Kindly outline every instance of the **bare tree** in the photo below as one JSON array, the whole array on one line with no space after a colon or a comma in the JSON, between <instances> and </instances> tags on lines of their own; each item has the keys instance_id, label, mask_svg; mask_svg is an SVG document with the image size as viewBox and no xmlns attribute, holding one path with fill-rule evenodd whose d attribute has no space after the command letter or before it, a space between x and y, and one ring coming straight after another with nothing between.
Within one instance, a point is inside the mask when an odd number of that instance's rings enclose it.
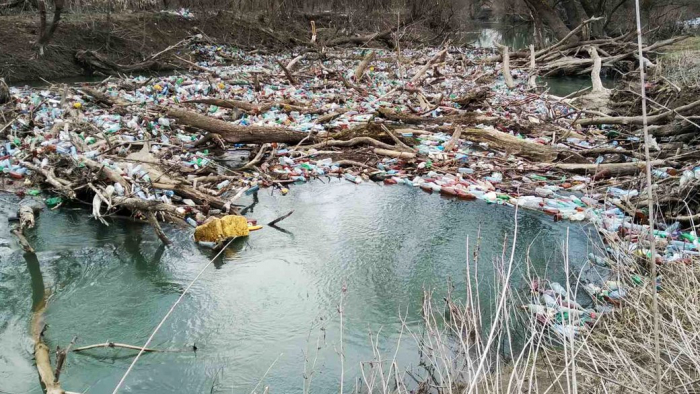
<instances>
[{"instance_id":1,"label":"bare tree","mask_svg":"<svg viewBox=\"0 0 700 394\"><path fill-rule=\"evenodd\" d=\"M45 47L49 43L58 27L64 6L64 0L54 0L54 10L53 19L50 25L47 26L47 9L46 0L39 0L38 4L40 20L40 28L38 34L38 39L37 44L39 48L39 55L43 56Z\"/></svg>"}]
</instances>

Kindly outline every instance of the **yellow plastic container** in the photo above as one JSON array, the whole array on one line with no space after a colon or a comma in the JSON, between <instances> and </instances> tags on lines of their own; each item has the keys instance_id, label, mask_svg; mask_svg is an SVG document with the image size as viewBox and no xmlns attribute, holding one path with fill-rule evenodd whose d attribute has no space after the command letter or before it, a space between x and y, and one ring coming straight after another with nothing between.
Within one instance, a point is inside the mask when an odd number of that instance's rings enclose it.
<instances>
[{"instance_id":1,"label":"yellow plastic container","mask_svg":"<svg viewBox=\"0 0 700 394\"><path fill-rule=\"evenodd\" d=\"M216 242L222 239L245 236L250 235L246 218L242 216L230 215L221 218L212 220L209 222L195 228L194 239L198 242Z\"/></svg>"}]
</instances>

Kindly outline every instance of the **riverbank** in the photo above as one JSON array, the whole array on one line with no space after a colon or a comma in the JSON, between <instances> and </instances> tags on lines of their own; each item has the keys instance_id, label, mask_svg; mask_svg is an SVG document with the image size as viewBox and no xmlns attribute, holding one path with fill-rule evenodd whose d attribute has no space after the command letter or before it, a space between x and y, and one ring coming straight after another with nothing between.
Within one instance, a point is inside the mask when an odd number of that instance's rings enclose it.
<instances>
[{"instance_id":1,"label":"riverbank","mask_svg":"<svg viewBox=\"0 0 700 394\"><path fill-rule=\"evenodd\" d=\"M41 79L53 81L63 79L85 76L88 71L74 59L77 51L97 51L109 61L127 65L142 62L154 54L191 36L200 34L218 44L231 45L250 50L278 50L294 44L294 37L306 37L309 33L308 21L304 22L304 17L275 24L275 30L263 26L273 23L265 17L254 14L244 16L224 11L214 13L192 12L181 15L177 12L142 12L109 14L101 13L64 13L58 29L43 55L39 57L36 45L39 17L33 14L2 16L0 27L0 41L3 45L0 55L0 75L10 84ZM330 14L317 24L322 37L328 30L327 24L343 27L348 21ZM178 68L187 69L187 65L179 62Z\"/></svg>"}]
</instances>

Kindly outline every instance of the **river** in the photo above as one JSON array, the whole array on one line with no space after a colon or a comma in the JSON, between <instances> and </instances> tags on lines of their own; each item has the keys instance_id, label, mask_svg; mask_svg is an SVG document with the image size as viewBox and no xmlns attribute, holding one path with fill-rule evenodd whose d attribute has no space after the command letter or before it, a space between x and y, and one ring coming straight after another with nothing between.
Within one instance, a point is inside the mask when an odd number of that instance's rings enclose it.
<instances>
[{"instance_id":1,"label":"river","mask_svg":"<svg viewBox=\"0 0 700 394\"><path fill-rule=\"evenodd\" d=\"M150 347L172 351L144 355L127 380L123 392L148 393L250 392L256 387L270 386L272 392L302 393L306 384L304 372L318 355L310 392L323 393L337 390L340 375L338 306L343 288L345 374L347 387L352 387L360 373L359 362L373 359L369 333L380 333L378 347L386 356L395 353L404 314L408 328L418 333L423 325L420 314L424 289L433 289L439 301L451 280L458 296L465 293L466 239L473 245L481 234L480 276L482 308L487 312L493 305L492 293L486 284L493 283L493 264L513 238L514 208L477 202L462 202L400 186L386 187L371 183L356 185L334 179L331 186L318 181L293 187L289 196L269 195L269 189L243 199L246 216L267 222L293 209L295 213L280 224L284 232L268 227L236 241L204 273L155 338ZM28 238L38 254L22 254L6 226L0 229L0 392L19 393L40 392L29 328L32 306L45 290L51 295L46 313L48 347L65 346L77 335L77 346L112 341L141 346L182 291L215 253L192 243L190 231L165 226L174 245L164 248L150 227L124 219L111 219L109 228L90 218L88 210L81 206L42 212ZM551 217L535 212L519 211L515 289L528 286L521 277L529 245L529 259L539 274L563 281L563 244L569 229L569 261L574 268L584 265L591 243L590 227L568 223L554 223ZM111 393L136 353L122 349L99 349L70 356L61 380L65 390L94 393ZM529 43L526 29L494 24L463 32L463 39L478 46L490 46L497 40L519 49ZM589 77L551 78L546 80L552 94L563 95L590 85ZM401 369L414 369L419 361L418 346L412 338L404 337L396 355ZM11 195L0 195L0 222L4 223L16 208Z\"/></svg>"},{"instance_id":2,"label":"river","mask_svg":"<svg viewBox=\"0 0 700 394\"><path fill-rule=\"evenodd\" d=\"M424 289L436 289L435 299L443 297L449 279L454 283L457 296L465 293L466 241L475 242L479 231L482 238L480 267L484 309L493 303L486 283L493 283L493 259L501 255L504 241L511 242L515 209L479 201L463 202L403 186L356 185L335 179L332 186L318 181L294 187L288 196L270 195L269 189L244 199L247 215L264 223L293 209L295 214L279 224L285 232L267 227L233 243L202 276L156 336L151 347L178 351L144 354L127 380L124 392L146 393L249 392L261 381L275 392L302 393L306 350L313 359L317 337L322 336L311 392L325 393L337 389L340 373L338 304L344 287L344 339L346 388L359 376L359 362L373 359L368 333L381 330L379 349L390 356L395 350L401 326L400 314L407 315L407 326L418 333L422 325L420 311ZM110 341L142 345L184 288L213 256L213 251L194 245L189 231L171 227L164 228L175 244L164 248L150 227L124 219L112 219L108 228L91 219L83 207L68 207L55 211L43 211L28 238L37 250L36 256L22 254L11 238L0 246L0 390L13 393L39 391L29 327L33 297L44 287L52 294L46 314L48 347L65 346L77 335L79 346ZM515 256L516 268L522 271L529 244L531 262L539 273L561 280L563 276L563 243L569 228L569 255L572 266L580 268L590 247L586 226L552 221L551 217L536 212L520 211L518 215L519 232ZM132 360L134 352L122 349L100 349L70 356L61 380L65 390L110 393ZM401 368L415 367L419 357L415 340L404 337L397 358ZM513 285L518 289L526 286L519 272ZM4 195L4 211L13 210Z\"/></svg>"}]
</instances>

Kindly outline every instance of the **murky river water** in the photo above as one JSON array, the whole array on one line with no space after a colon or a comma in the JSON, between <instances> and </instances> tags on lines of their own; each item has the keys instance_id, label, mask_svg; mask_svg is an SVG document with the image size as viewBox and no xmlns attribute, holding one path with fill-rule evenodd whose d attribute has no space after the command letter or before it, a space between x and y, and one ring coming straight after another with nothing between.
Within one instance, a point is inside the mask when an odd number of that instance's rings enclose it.
<instances>
[{"instance_id":1,"label":"murky river water","mask_svg":"<svg viewBox=\"0 0 700 394\"><path fill-rule=\"evenodd\" d=\"M338 302L344 285L344 333L346 388L359 376L359 362L373 359L367 332L381 330L379 349L393 355L401 325L399 313L408 314L407 324L418 332L421 326L420 309L424 288L436 289L436 297L442 297L449 277L455 284L457 293L463 295L467 236L474 241L481 230L483 252L479 265L483 283L493 282L493 258L501 255L503 240L512 238L515 209L486 203L449 200L408 187L368 184L356 185L334 179L332 186L316 182L295 187L286 198L260 191L257 204L248 208L247 215L264 223L294 208L294 214L280 224L287 232L266 228L236 241L200 278L155 338L151 347L181 351L143 355L128 379L124 392L153 393L249 392L260 382L278 393L302 393L305 351L313 358L317 336L323 335L311 391L323 394L337 389L340 374ZM0 246L0 391L14 393L39 392L39 381L34 367L29 326L33 299L45 288L52 294L46 314L48 347L66 346L77 334L78 346L109 341L141 345L183 290L214 253L195 245L183 229L165 228L175 245L164 248L148 226L126 220L113 220L108 228L89 218L86 208L41 212L36 229L27 237L37 250L36 256L21 253L11 237ZM573 265L581 265L590 245L580 224L556 223L541 213L520 211L516 263L522 269L527 247L531 244L530 257L537 270L562 279L562 243L570 227L569 254ZM132 360L133 350L100 349L82 354L71 354L61 379L66 390L110 393ZM401 368L409 368L419 360L414 340L404 338L397 358ZM491 303L488 288L484 288L483 303ZM250 206L254 201L251 195L243 203Z\"/></svg>"}]
</instances>

